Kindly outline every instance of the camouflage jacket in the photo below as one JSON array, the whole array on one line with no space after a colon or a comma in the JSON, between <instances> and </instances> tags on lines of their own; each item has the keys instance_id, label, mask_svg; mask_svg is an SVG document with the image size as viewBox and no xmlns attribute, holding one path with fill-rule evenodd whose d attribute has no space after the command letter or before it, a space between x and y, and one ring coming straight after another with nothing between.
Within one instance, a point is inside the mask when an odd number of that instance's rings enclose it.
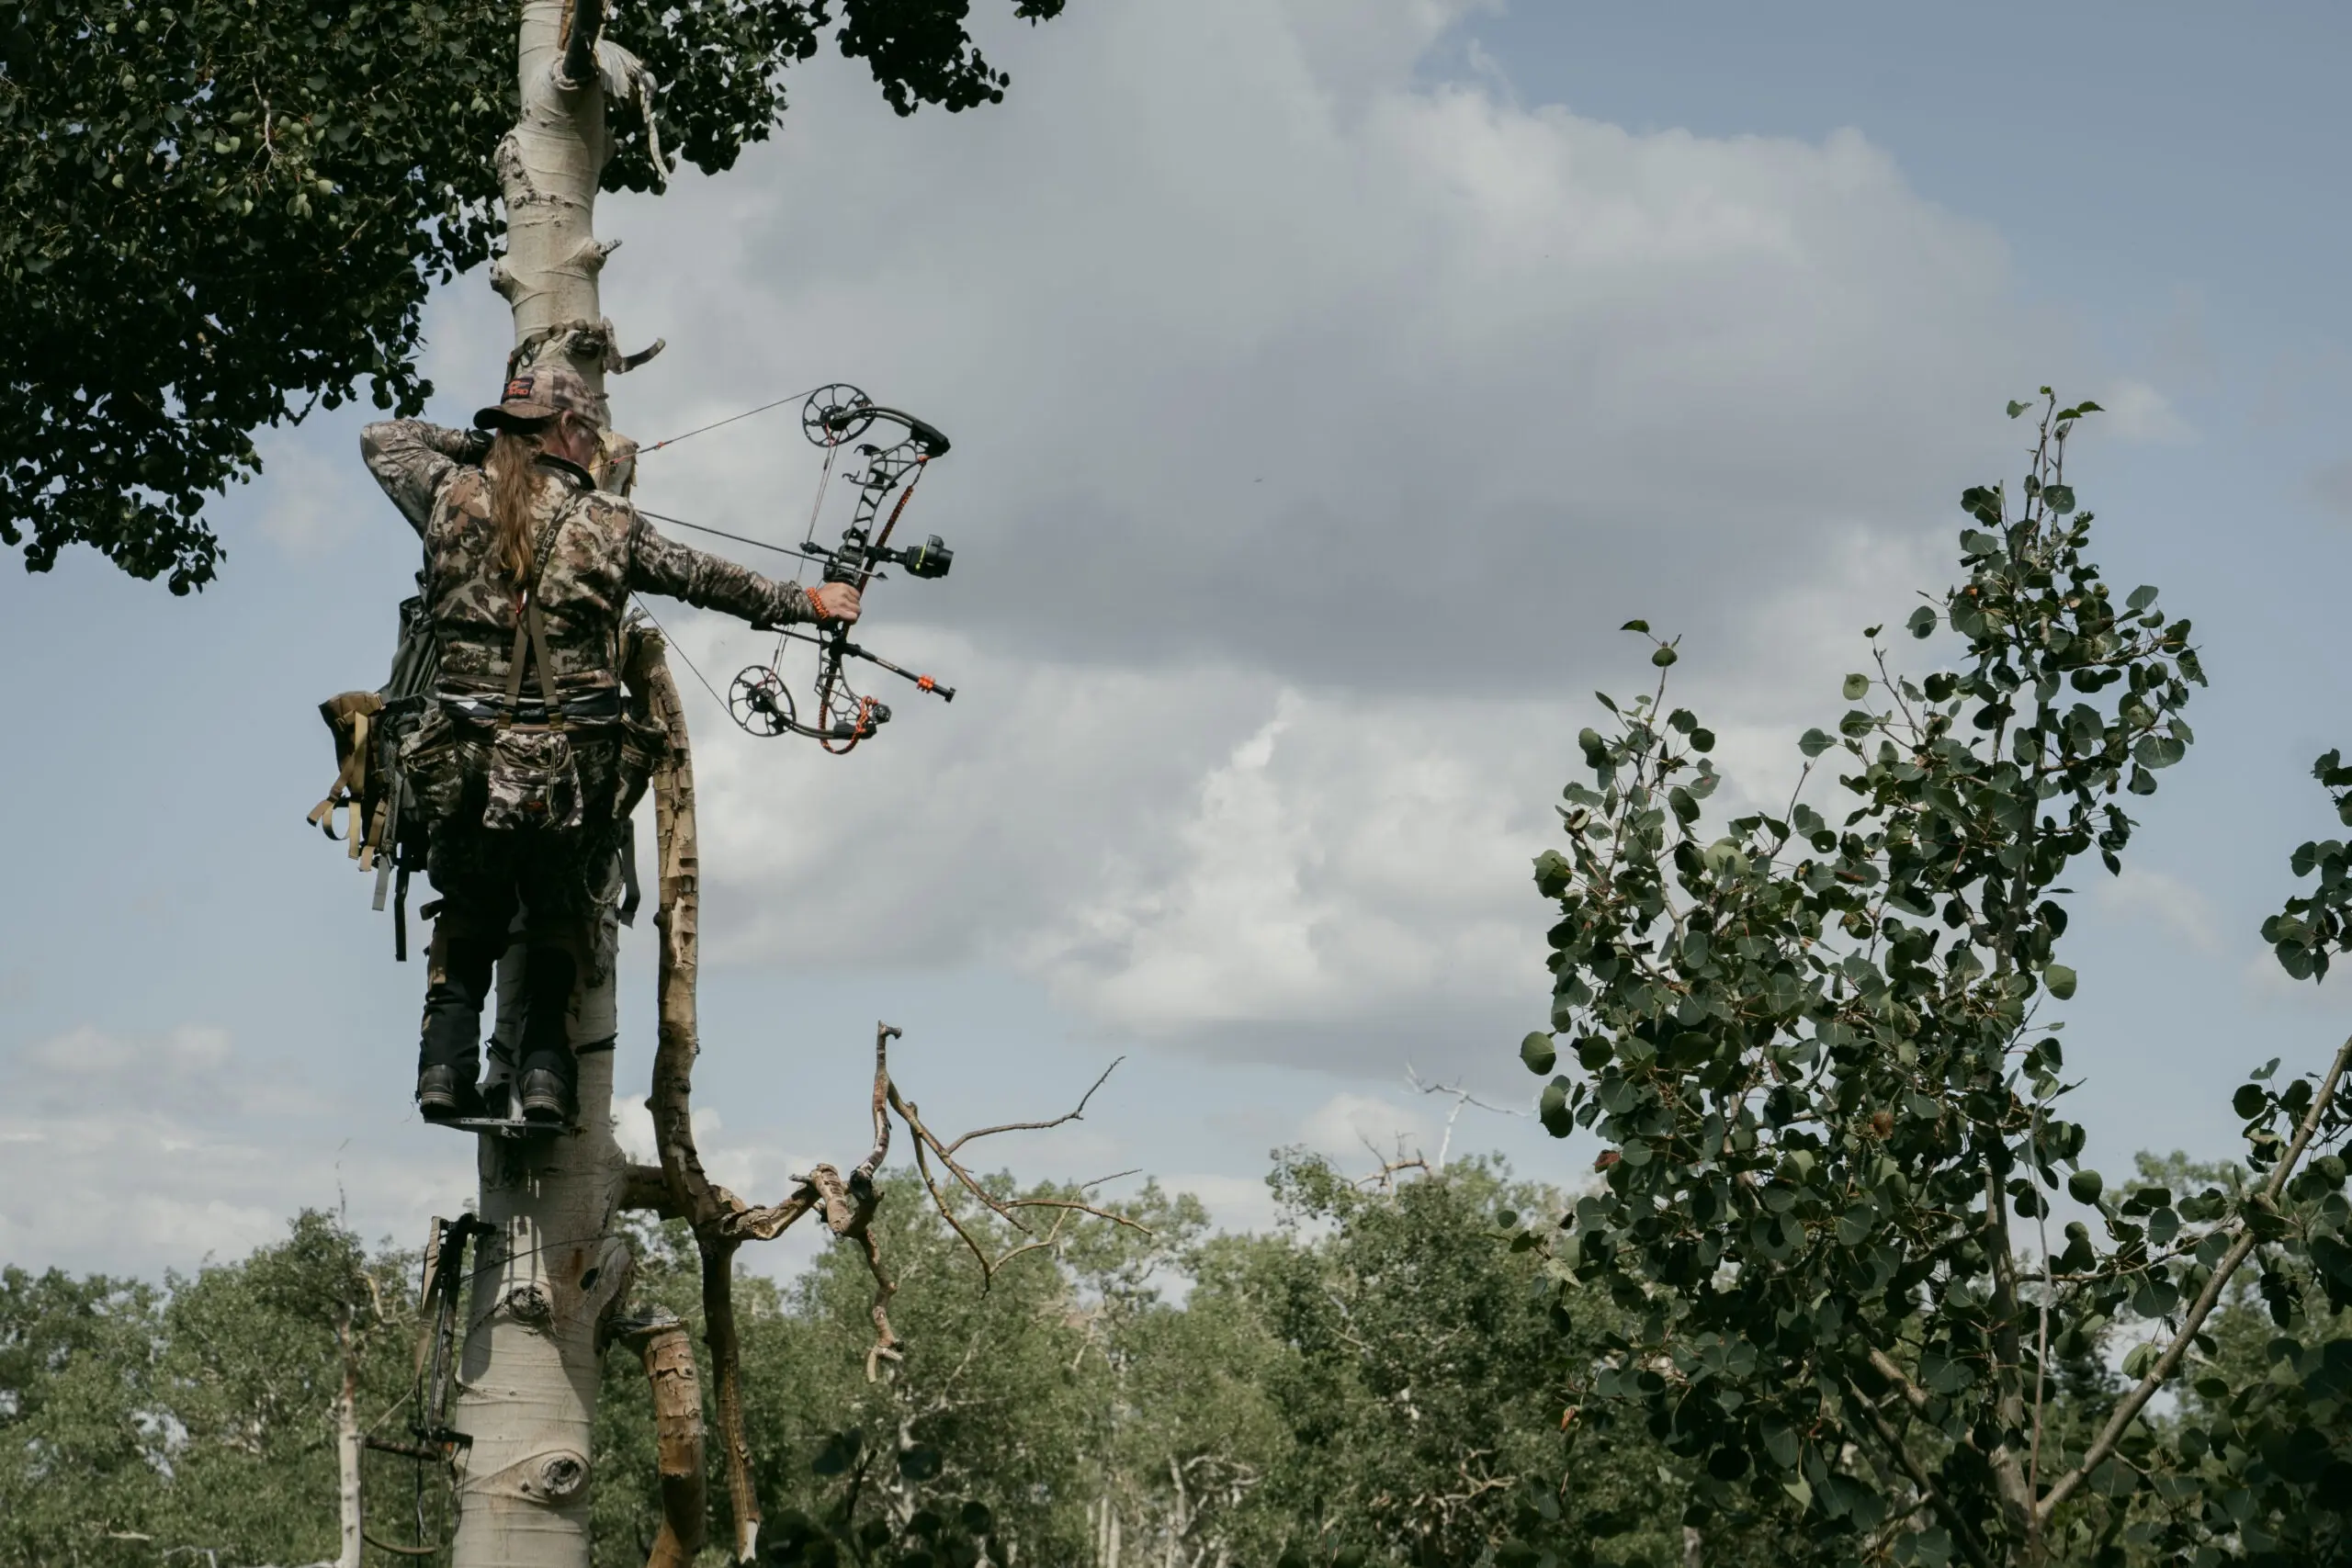
<instances>
[{"instance_id":1,"label":"camouflage jacket","mask_svg":"<svg viewBox=\"0 0 2352 1568\"><path fill-rule=\"evenodd\" d=\"M650 527L626 499L597 491L586 472L558 457L540 457L550 481L540 486L534 536L545 544L549 527L556 530L537 589L557 687L565 700L601 694L618 686L618 640L628 595L633 590L666 595L763 626L814 620L818 615L809 592L670 540ZM362 455L379 484L424 540L426 591L440 655L444 695L503 694L514 648L521 597L493 571L489 482L478 464L487 449L486 437L412 420L371 423L361 434ZM523 690L536 696L537 678L530 676Z\"/></svg>"}]
</instances>

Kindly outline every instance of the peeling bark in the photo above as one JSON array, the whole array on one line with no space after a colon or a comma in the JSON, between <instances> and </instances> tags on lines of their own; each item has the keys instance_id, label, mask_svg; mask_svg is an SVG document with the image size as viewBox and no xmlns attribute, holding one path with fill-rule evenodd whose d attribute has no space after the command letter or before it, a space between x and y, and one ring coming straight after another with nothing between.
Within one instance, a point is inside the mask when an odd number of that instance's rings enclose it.
<instances>
[{"instance_id":1,"label":"peeling bark","mask_svg":"<svg viewBox=\"0 0 2352 1568\"><path fill-rule=\"evenodd\" d=\"M706 1505L703 1428L699 1378L685 1325L665 1314L662 1318L632 1325L621 1336L636 1348L648 1376L655 1419L658 1472L663 1512L662 1524L648 1556L647 1568L686 1568L704 1542Z\"/></svg>"}]
</instances>

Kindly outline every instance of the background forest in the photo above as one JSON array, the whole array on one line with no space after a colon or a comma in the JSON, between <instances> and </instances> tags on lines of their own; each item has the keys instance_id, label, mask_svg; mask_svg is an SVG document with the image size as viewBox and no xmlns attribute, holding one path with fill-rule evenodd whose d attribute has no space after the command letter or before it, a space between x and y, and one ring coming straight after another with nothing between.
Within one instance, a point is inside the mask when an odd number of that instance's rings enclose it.
<instances>
[{"instance_id":1,"label":"background forest","mask_svg":"<svg viewBox=\"0 0 2352 1568\"><path fill-rule=\"evenodd\" d=\"M1527 1238L1564 1199L1476 1160L1359 1179L1316 1157L1291 1157L1270 1176L1287 1218L1270 1235L1207 1235L1198 1203L1152 1187L1136 1209L1150 1235L1094 1222L1006 1265L983 1294L974 1263L910 1179L894 1184L881 1212L906 1360L865 1381L872 1283L857 1253L837 1248L788 1285L746 1280L741 1296L755 1466L777 1562L856 1561L842 1538L890 1554L938 1545L938 1560L1040 1563L1753 1563L1807 1561L1807 1549L1762 1518L1684 1532L1688 1473L1639 1427L1569 1404L1568 1382L1598 1358L1619 1318L1602 1289L1579 1285ZM335 1469L330 1406L342 1378L337 1323L357 1322L362 1416L375 1435L405 1439L416 1335L416 1255L364 1244L328 1214L302 1213L283 1243L164 1284L9 1269L0 1279L0 1560L13 1563L308 1562L334 1554ZM600 1409L597 1562L640 1563L660 1523L650 1406L633 1357L614 1353ZM368 1455L368 1562L391 1565L444 1533L443 1488L396 1454ZM637 1298L695 1323L698 1310L691 1243L649 1225ZM2268 1331L2258 1306L2240 1300L2215 1328L2222 1357L2257 1376ZM2060 1392L2079 1420L2114 1394L2110 1381L2088 1373ZM2176 1161L2142 1163L2143 1183L2232 1179ZM713 1538L726 1504L713 1487Z\"/></svg>"}]
</instances>

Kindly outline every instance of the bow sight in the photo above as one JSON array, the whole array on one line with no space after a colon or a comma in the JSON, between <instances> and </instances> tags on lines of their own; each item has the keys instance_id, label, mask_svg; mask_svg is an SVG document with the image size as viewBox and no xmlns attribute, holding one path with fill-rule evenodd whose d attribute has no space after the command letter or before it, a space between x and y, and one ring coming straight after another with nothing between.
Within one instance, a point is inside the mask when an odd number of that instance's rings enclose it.
<instances>
[{"instance_id":1,"label":"bow sight","mask_svg":"<svg viewBox=\"0 0 2352 1568\"><path fill-rule=\"evenodd\" d=\"M944 578L953 566L953 551L934 534L920 545L892 547L889 540L929 461L948 452L951 443L936 427L902 412L878 406L855 387L833 384L809 395L801 412L803 434L827 453L807 536L796 553L821 566L823 582L854 584L862 593L884 566L896 566L920 580ZM763 738L789 732L816 739L828 751L844 755L890 717L888 706L854 690L843 668L846 660L858 660L906 680L922 691L952 702L955 690L888 660L849 640L846 622L814 630L781 627L775 654L767 664L748 666L734 679L727 700L730 715L743 729ZM858 491L854 513L836 546L819 545L814 536L837 460L845 446L863 463L847 479ZM811 717L804 722L779 667L787 644L811 643L819 649ZM854 442L878 423L903 434L893 444Z\"/></svg>"}]
</instances>

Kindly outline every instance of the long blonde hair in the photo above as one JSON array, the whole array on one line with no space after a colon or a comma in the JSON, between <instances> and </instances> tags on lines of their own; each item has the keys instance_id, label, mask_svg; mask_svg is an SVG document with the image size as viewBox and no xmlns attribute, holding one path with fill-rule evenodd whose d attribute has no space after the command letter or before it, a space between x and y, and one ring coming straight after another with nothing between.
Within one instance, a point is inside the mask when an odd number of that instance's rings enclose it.
<instances>
[{"instance_id":1,"label":"long blonde hair","mask_svg":"<svg viewBox=\"0 0 2352 1568\"><path fill-rule=\"evenodd\" d=\"M534 560L533 512L540 487L547 479L536 462L541 449L539 437L500 430L483 464L490 484L491 517L493 532L491 559L494 574L518 592L529 581Z\"/></svg>"}]
</instances>

